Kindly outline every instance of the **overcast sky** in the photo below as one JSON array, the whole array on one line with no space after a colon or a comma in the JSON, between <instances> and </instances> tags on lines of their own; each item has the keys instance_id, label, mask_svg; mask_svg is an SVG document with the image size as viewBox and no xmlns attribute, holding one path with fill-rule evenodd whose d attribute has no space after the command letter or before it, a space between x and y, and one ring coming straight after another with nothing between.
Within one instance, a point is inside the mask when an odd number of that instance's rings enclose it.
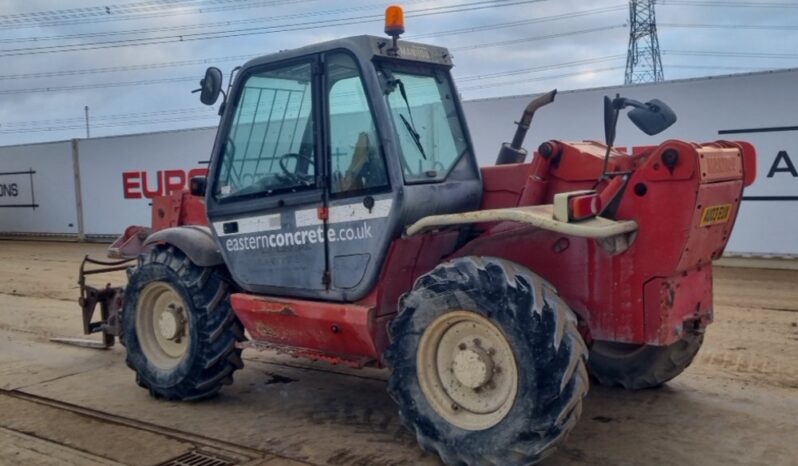
<instances>
[{"instance_id":1,"label":"overcast sky","mask_svg":"<svg viewBox=\"0 0 798 466\"><path fill-rule=\"evenodd\" d=\"M85 136L83 125L84 106L90 106L91 137L119 134L215 125L214 111L200 104L196 94L189 93L211 63L227 71L248 57L350 35L383 33L381 16L387 1L363 0L0 0L0 145L59 140ZM464 99L535 93L556 87L562 90L623 84L628 35L628 1L618 0L578 1L574 0L405 0L407 38L450 47L455 60L454 74ZM771 69L798 67L798 1L679 1L658 1L659 38L666 80ZM143 38L157 44L142 44Z\"/></svg>"}]
</instances>

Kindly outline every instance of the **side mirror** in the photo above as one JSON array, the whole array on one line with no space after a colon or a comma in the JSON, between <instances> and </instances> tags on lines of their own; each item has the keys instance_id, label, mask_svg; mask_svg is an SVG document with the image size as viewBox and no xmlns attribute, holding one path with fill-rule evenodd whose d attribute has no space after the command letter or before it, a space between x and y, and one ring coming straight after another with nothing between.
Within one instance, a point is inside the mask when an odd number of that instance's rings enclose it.
<instances>
[{"instance_id":1,"label":"side mirror","mask_svg":"<svg viewBox=\"0 0 798 466\"><path fill-rule=\"evenodd\" d=\"M223 75L220 69L215 67L209 67L206 71L204 78L200 82L200 99L202 103L209 106L215 104L221 92L222 83L223 79Z\"/></svg>"},{"instance_id":2,"label":"side mirror","mask_svg":"<svg viewBox=\"0 0 798 466\"><path fill-rule=\"evenodd\" d=\"M628 113L628 117L637 127L648 135L653 135L658 134L671 126L677 121L677 117L674 111L663 102L657 99L653 99L642 106L635 108Z\"/></svg>"},{"instance_id":3,"label":"side mirror","mask_svg":"<svg viewBox=\"0 0 798 466\"><path fill-rule=\"evenodd\" d=\"M190 179L189 186L189 190L191 195L200 197L204 197L206 192L207 182L207 178L204 176L195 176Z\"/></svg>"}]
</instances>

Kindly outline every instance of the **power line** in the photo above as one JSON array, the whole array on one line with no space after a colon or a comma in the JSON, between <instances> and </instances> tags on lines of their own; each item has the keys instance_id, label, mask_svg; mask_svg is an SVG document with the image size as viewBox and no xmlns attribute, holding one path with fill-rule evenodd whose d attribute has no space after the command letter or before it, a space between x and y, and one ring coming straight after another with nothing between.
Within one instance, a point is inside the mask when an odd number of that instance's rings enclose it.
<instances>
[{"instance_id":1,"label":"power line","mask_svg":"<svg viewBox=\"0 0 798 466\"><path fill-rule=\"evenodd\" d=\"M609 66L611 67L598 68L560 74L555 75L551 75L518 81L518 80L470 86L459 88L460 91L469 90L473 90L524 84L531 82L535 82L561 78L589 75L624 69L624 66ZM747 71L766 70L770 68L742 67L731 66L691 65L675 65L669 64L668 68L686 69L743 70Z\"/></svg>"},{"instance_id":2,"label":"power line","mask_svg":"<svg viewBox=\"0 0 798 466\"><path fill-rule=\"evenodd\" d=\"M4 75L0 75L0 80L43 78L65 76L82 75L126 71L154 69L220 62L246 60L264 54L253 54L230 57L208 58L176 61L96 68L59 71ZM614 7L594 9L517 21L496 23L470 27L406 36L410 40L416 40L425 38L464 34L522 26L532 24L558 21L572 18L617 11L626 9L625 4Z\"/></svg>"},{"instance_id":3,"label":"power line","mask_svg":"<svg viewBox=\"0 0 798 466\"><path fill-rule=\"evenodd\" d=\"M408 36L408 39L414 40L435 37L440 37L475 32L509 28L514 27L574 18L603 13L621 11L627 9L626 5L619 5L615 6L592 9L536 18L500 23L489 25L483 25L456 29L445 31L439 31Z\"/></svg>"},{"instance_id":4,"label":"power line","mask_svg":"<svg viewBox=\"0 0 798 466\"><path fill-rule=\"evenodd\" d=\"M473 90L489 88L525 84L531 82L535 82L547 80L586 75L596 74L625 68L621 65L609 67L585 70L554 75L545 76L531 79L526 79L522 82L516 81L512 81L486 84L482 85L468 86L458 89L461 90Z\"/></svg>"},{"instance_id":5,"label":"power line","mask_svg":"<svg viewBox=\"0 0 798 466\"><path fill-rule=\"evenodd\" d=\"M472 45L456 47L449 49L452 51L460 51L503 46L549 39L580 35L617 29L626 27L626 24L619 24L621 25L606 26L559 33L540 36L522 38L489 43L476 44Z\"/></svg>"},{"instance_id":6,"label":"power line","mask_svg":"<svg viewBox=\"0 0 798 466\"><path fill-rule=\"evenodd\" d=\"M92 126L98 128L147 125L185 121L214 120L219 119L213 108L189 108L148 112L143 112L97 116L93 119L100 122ZM83 128L82 117L61 119L28 121L8 123L3 126L9 130L0 130L2 134L63 131ZM622 59L624 55L617 55L568 62L483 75L465 76L458 80L466 82L491 79L545 71L572 66L578 66ZM461 87L461 91L482 89L523 84L561 78L597 74L624 68L622 65L612 66L544 76L530 79L507 81ZM670 68L681 69L744 70L760 70L765 68L734 66L690 65L668 64ZM152 118L161 116L166 118Z\"/></svg>"},{"instance_id":7,"label":"power line","mask_svg":"<svg viewBox=\"0 0 798 466\"><path fill-rule=\"evenodd\" d=\"M221 27L227 27L245 24L258 24L269 23L300 18L336 15L366 10L375 10L374 5L366 5L328 10L317 10L278 16L272 15L264 17L249 18L219 21L207 23L174 25L124 30L100 31L44 37L37 36L0 39L0 43L41 42L64 41L105 37L135 35L143 35L161 32L169 32L199 29L204 30ZM404 0L404 3L420 3L428 2L431 0Z\"/></svg>"},{"instance_id":8,"label":"power line","mask_svg":"<svg viewBox=\"0 0 798 466\"><path fill-rule=\"evenodd\" d=\"M138 126L185 121L206 121L219 120L213 109L192 109L179 109L162 111L107 115L95 117L94 120L113 120L109 123L96 124L92 126L98 128L133 126ZM76 117L66 119L19 122L5 124L4 127L18 129L0 130L0 134L15 134L75 130L83 128L83 117ZM474 90L517 85L569 77L591 75L624 69L623 65L590 69L526 79L467 86L459 88L460 91ZM766 68L727 66L697 65L688 65L668 64L669 68L684 69L745 70L761 70ZM152 118L154 116L165 116L177 114L206 113L210 114L184 117ZM559 68L563 63L541 67L535 71L541 71ZM614 59L622 59L623 55L618 55ZM123 120L134 119L115 123L114 120ZM602 60L609 57L604 57L595 61ZM516 73L513 71L505 74Z\"/></svg>"},{"instance_id":9,"label":"power line","mask_svg":"<svg viewBox=\"0 0 798 466\"><path fill-rule=\"evenodd\" d=\"M43 78L96 74L142 70L160 69L165 68L191 65L210 64L222 62L239 62L259 56L258 54L243 55L208 58L187 60L153 63L130 65L84 69L31 73L4 75L0 75L0 80L26 79Z\"/></svg>"},{"instance_id":10,"label":"power line","mask_svg":"<svg viewBox=\"0 0 798 466\"><path fill-rule=\"evenodd\" d=\"M664 6L682 6L705 7L722 7L745 8L798 8L798 4L794 2L755 2L733 1L713 1L691 0L660 0L659 3Z\"/></svg>"},{"instance_id":11,"label":"power line","mask_svg":"<svg viewBox=\"0 0 798 466\"><path fill-rule=\"evenodd\" d=\"M669 23L659 23L658 27L673 28L702 29L719 29L748 30L765 30L769 31L778 30L798 30L798 25L762 25L740 24L691 24Z\"/></svg>"},{"instance_id":12,"label":"power line","mask_svg":"<svg viewBox=\"0 0 798 466\"><path fill-rule=\"evenodd\" d=\"M55 86L21 89L0 90L0 95L9 95L52 92L57 92L81 90L105 88L123 87L172 83L179 82L199 81L199 77L195 76L185 76L181 77L175 77L145 80L127 81L99 83L86 84L62 86Z\"/></svg>"},{"instance_id":13,"label":"power line","mask_svg":"<svg viewBox=\"0 0 798 466\"><path fill-rule=\"evenodd\" d=\"M141 69L154 69L175 66L184 66L223 61L238 61L247 59L256 55L243 55L235 57L226 57L188 60L77 70L20 74L0 76L0 80L92 74ZM214 110L183 109L184 113L177 110L171 111L110 115L94 118L109 127L143 125L189 120L217 118L213 115L193 115L193 113ZM616 6L532 19L471 27L415 35L408 38L434 37L495 29L501 29L539 22L558 20L625 9L625 6ZM593 58L546 66L481 75L463 77L459 81L474 82L562 68L568 66L578 66L623 58L621 55ZM505 46L518 43L601 31L622 27L616 25L510 40L453 47L453 51ZM33 89L36 93L58 90L68 90L150 84L196 80L196 77L173 77L164 79L131 81L124 83L110 83L88 84L77 86L43 87ZM798 54L782 54L766 53L687 51L665 50L662 54L693 56L754 58L797 58ZM766 29L797 30L798 26L779 26L712 24L689 24L667 23L660 26L678 28L726 29ZM621 68L617 66L613 66L523 80L524 83L573 76L600 73ZM297 27L293 30L316 29L318 21L290 25L277 25L264 28L248 28L243 30L249 33L230 36L265 34L282 31L249 32L269 28ZM352 18L332 19L331 27L344 25L380 21L381 15L370 20L366 15ZM492 0L436 8L438 9L459 7L467 11L506 5L487 5L499 2L499 0ZM747 67L699 65L669 65L669 67L688 69L713 69L740 70L763 69ZM54 120L41 120L37 123L51 125L47 127L69 126L73 122L77 129L83 129L82 118ZM465 87L460 90L469 90L523 84L515 79L514 81L492 83ZM748 4L764 5L760 2L663 2L659 3L707 4L695 6L718 6L723 3ZM35 129L37 121L9 123L4 128ZM418 13L436 9L419 9L408 13L407 17L437 14L451 11L424 14ZM523 4L546 0L505 0L513 4ZM0 94L21 93L26 90L12 90L0 92ZM204 34L225 34L232 31L217 31ZM486 5L478 8L464 9L475 4ZM213 39L222 37L203 37L189 40ZM58 129L42 129L39 131L57 131ZM14 132L10 129L0 131L4 133ZM772 5L783 5L780 3L768 2ZM308 15L317 16L322 13L318 12ZM172 115L184 115L185 117L172 117ZM301 14L285 16L301 17ZM192 29L198 28L202 25L194 25ZM184 0L185 3L199 0ZM360 10L366 7L352 7ZM793 3L790 8L798 7ZM342 21L354 21L349 24ZM84 46L93 44L78 44ZM137 40L151 40L145 38ZM162 116L167 118L156 118Z\"/></svg>"},{"instance_id":14,"label":"power line","mask_svg":"<svg viewBox=\"0 0 798 466\"><path fill-rule=\"evenodd\" d=\"M38 36L19 38L0 38L0 43L39 42L62 41L100 37L133 35L196 29L204 29L245 24L270 22L316 16L327 16L374 8L370 6L362 6L330 10L315 11L278 16L274 16L221 21L212 23L166 26L150 28L116 31L102 31L67 35L42 37ZM580 17L589 15L626 10L626 5L613 6L529 19L441 31L411 35L406 36L407 39L419 39L431 37L437 37L482 31L507 28ZM417 0L413 2L406 0L402 3L424 2L429 0Z\"/></svg>"},{"instance_id":15,"label":"power line","mask_svg":"<svg viewBox=\"0 0 798 466\"><path fill-rule=\"evenodd\" d=\"M708 70L727 70L750 71L760 71L769 70L772 68L766 67L736 66L700 65L675 65L669 63L668 66L670 68L687 69Z\"/></svg>"},{"instance_id":16,"label":"power line","mask_svg":"<svg viewBox=\"0 0 798 466\"><path fill-rule=\"evenodd\" d=\"M115 81L109 82L59 86L48 86L32 88L0 90L0 95L8 95L71 91L136 86L185 82L198 81L198 76L183 76L179 77L174 77L128 81ZM542 67L526 68L527 72L532 72L542 68L549 69L577 64L584 64L595 63L623 57L622 55L614 55L616 56L603 57L564 63ZM488 75L480 75L480 77L467 76L459 79L465 81L482 78L494 75L503 76L505 72L501 72ZM476 44L469 46L472 48L479 48L485 46L496 46L495 42L485 44ZM523 70L515 70L510 73L517 74L523 74ZM573 33L580 33L583 31L576 31Z\"/></svg>"},{"instance_id":17,"label":"power line","mask_svg":"<svg viewBox=\"0 0 798 466\"><path fill-rule=\"evenodd\" d=\"M457 80L460 82L473 82L483 80L488 80L505 77L565 68L622 59L623 55L600 57L538 66L537 67L511 70L488 74L464 76ZM151 117L179 114L184 114L209 112L213 109L201 108L203 109L181 109L139 113L115 114L95 117L94 120L114 120L136 118L146 118L152 122L157 121ZM74 123L75 128L79 129L83 127L80 123L83 119L77 117L62 119L40 120L6 123L4 127L28 130L40 126L55 127L59 128L69 126L69 123ZM97 124L92 127L103 127Z\"/></svg>"},{"instance_id":18,"label":"power line","mask_svg":"<svg viewBox=\"0 0 798 466\"><path fill-rule=\"evenodd\" d=\"M170 43L268 34L282 32L306 30L382 21L383 17L375 15L362 16L338 19L304 22L280 25L237 29L222 31L195 33L175 36L165 36L136 39L126 39L80 44L30 47L14 49L0 49L0 57L65 52L94 50L112 48ZM457 4L439 7L434 7L408 11L405 17L421 17L471 11L543 2L548 0L483 0L474 2Z\"/></svg>"},{"instance_id":19,"label":"power line","mask_svg":"<svg viewBox=\"0 0 798 466\"><path fill-rule=\"evenodd\" d=\"M117 120L149 118L161 116L169 116L191 114L208 114L212 116L216 115L216 110L212 107L203 107L196 108L187 108L166 110L147 112L140 112L119 114L99 115L92 117L92 121L110 121ZM7 123L2 126L6 128L22 128L34 126L45 126L59 125L73 123L83 123L86 117L74 117L70 118L66 118L43 120L33 120Z\"/></svg>"},{"instance_id":20,"label":"power line","mask_svg":"<svg viewBox=\"0 0 798 466\"><path fill-rule=\"evenodd\" d=\"M693 56L727 57L736 58L752 58L775 59L789 59L798 58L798 54L790 53L776 53L754 52L735 52L713 51L692 51L670 50L664 50L662 54L670 55Z\"/></svg>"},{"instance_id":21,"label":"power line","mask_svg":"<svg viewBox=\"0 0 798 466\"><path fill-rule=\"evenodd\" d=\"M138 126L167 123L175 123L187 121L191 121L206 120L210 121L212 118L218 120L218 116L181 116L181 117L158 119L154 119L134 120L122 122L117 122L96 124L92 124L92 128L108 128L115 127ZM64 131L84 128L83 124L75 125L46 126L39 128L31 128L7 130L0 130L0 134L9 134L30 133L43 132Z\"/></svg>"},{"instance_id":22,"label":"power line","mask_svg":"<svg viewBox=\"0 0 798 466\"><path fill-rule=\"evenodd\" d=\"M0 21L28 21L37 22L47 18L77 18L91 16L106 16L110 14L118 14L129 11L149 11L161 9L173 9L177 7L189 5L194 6L205 4L214 4L244 1L249 0L149 0L145 1L131 2L120 4L112 4L103 6L83 7L53 10L46 10L40 11L0 15Z\"/></svg>"},{"instance_id":23,"label":"power line","mask_svg":"<svg viewBox=\"0 0 798 466\"><path fill-rule=\"evenodd\" d=\"M457 79L458 82L465 82L509 76L513 76L549 70L589 64L593 64L622 59L626 56L623 55L613 55L608 56L576 60L562 63L543 65L534 67L518 69L486 74L464 76Z\"/></svg>"},{"instance_id":24,"label":"power line","mask_svg":"<svg viewBox=\"0 0 798 466\"><path fill-rule=\"evenodd\" d=\"M280 5L304 3L316 0L196 0L224 5L207 7L195 6L175 8L171 10L149 13L145 11L137 13L133 9L126 14L124 9L119 9L120 14L114 13L115 10L106 11L104 16L88 12L82 15L80 13L60 15L56 13L60 10L50 10L53 14L48 16L45 12L39 16L39 20L16 20L12 18L5 21L0 21L0 29L14 29L36 27L51 27L124 20L134 20L160 18L179 15L192 14L212 13L221 11L228 12L234 10ZM91 7L87 9L100 8L104 11L106 7Z\"/></svg>"}]
</instances>

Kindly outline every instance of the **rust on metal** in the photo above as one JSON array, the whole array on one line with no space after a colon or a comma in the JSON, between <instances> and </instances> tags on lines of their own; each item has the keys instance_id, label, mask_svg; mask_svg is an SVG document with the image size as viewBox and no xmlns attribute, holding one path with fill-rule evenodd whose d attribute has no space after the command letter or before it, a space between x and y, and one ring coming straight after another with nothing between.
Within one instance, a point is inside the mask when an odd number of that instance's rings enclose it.
<instances>
[{"instance_id":1,"label":"rust on metal","mask_svg":"<svg viewBox=\"0 0 798 466\"><path fill-rule=\"evenodd\" d=\"M742 156L739 150L735 148L704 148L696 150L699 154L699 166L701 174L701 181L705 183L740 179L743 174L743 165Z\"/></svg>"}]
</instances>

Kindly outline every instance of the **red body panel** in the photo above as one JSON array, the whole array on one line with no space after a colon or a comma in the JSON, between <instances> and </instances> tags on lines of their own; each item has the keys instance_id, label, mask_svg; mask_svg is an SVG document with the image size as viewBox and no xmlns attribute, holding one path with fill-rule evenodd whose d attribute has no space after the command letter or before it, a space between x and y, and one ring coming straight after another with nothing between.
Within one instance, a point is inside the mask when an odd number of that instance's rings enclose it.
<instances>
[{"instance_id":1,"label":"red body panel","mask_svg":"<svg viewBox=\"0 0 798 466\"><path fill-rule=\"evenodd\" d=\"M188 191L174 191L167 196L162 196L153 198L152 203L152 227L154 231L182 225L208 225L208 222L202 197L193 196Z\"/></svg>"},{"instance_id":2,"label":"red body panel","mask_svg":"<svg viewBox=\"0 0 798 466\"><path fill-rule=\"evenodd\" d=\"M255 341L266 342L292 355L325 360L332 362L338 361L350 365L360 367L367 362L379 359L379 353L375 343L375 310L373 306L352 304L317 302L260 296L239 293L231 295L231 304L239 318Z\"/></svg>"},{"instance_id":3,"label":"red body panel","mask_svg":"<svg viewBox=\"0 0 798 466\"><path fill-rule=\"evenodd\" d=\"M652 344L666 344L682 337L686 325L690 325L696 328L702 328L712 321L713 316L712 307L712 271L711 264L703 267L698 267L675 277L654 279L647 282L644 291L645 313L645 342Z\"/></svg>"}]
</instances>

